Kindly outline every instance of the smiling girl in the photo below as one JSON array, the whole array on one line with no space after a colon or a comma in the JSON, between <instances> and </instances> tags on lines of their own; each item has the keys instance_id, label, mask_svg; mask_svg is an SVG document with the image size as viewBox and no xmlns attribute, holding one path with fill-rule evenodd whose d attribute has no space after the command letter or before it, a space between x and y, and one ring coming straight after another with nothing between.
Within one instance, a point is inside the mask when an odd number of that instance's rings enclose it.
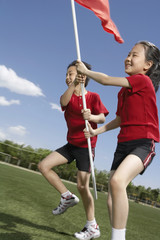
<instances>
[{"instance_id":1,"label":"smiling girl","mask_svg":"<svg viewBox=\"0 0 160 240\"><path fill-rule=\"evenodd\" d=\"M38 167L42 174L48 181L61 195L60 204L52 211L54 215L59 215L65 212L68 208L76 205L79 201L78 197L74 194L70 192L53 169L55 167L64 164L69 164L74 161L76 161L77 173L77 187L82 200L86 217L86 223L84 227L80 232L77 232L73 235L78 239L87 240L100 237L100 230L95 218L95 210L94 201L89 187L90 179L90 163L87 140L83 134L83 130L85 126L85 120L88 120L93 128L97 128L97 124L104 123L105 119L109 112L103 104L98 94L86 90L89 80L89 78L81 74L77 75L76 65L76 61L74 61L68 65L65 81L67 85L67 89L60 98L60 101L68 129L67 134L67 143L63 146L55 150L39 163ZM83 105L81 87L80 82L84 84L84 91L87 109L83 110ZM97 140L97 136L92 138L91 143L93 158L95 157L95 149ZM87 69L92 69L89 64L84 62Z\"/></svg>"},{"instance_id":2,"label":"smiling girl","mask_svg":"<svg viewBox=\"0 0 160 240\"><path fill-rule=\"evenodd\" d=\"M114 159L111 167L108 197L108 207L111 225L112 225L112 236L111 240L125 240L125 235L129 209L126 189L129 183L139 174L143 174L145 170L149 165L155 155L155 142L159 142L160 138L159 131L159 127L158 112L156 104L156 96L155 92L158 90L160 82L160 50L153 44L147 41L143 41L136 43L125 60L125 71L130 77L112 77L102 73L92 71L86 69L82 62L77 61L77 71L84 74L99 83L105 85L118 86L122 87L118 94L118 103L116 115L116 118L107 124L97 129L93 129L89 124L89 131L84 130L85 136L86 138L95 136L107 131L120 127L120 132L118 135L118 142L116 150L114 154Z\"/></svg>"}]
</instances>

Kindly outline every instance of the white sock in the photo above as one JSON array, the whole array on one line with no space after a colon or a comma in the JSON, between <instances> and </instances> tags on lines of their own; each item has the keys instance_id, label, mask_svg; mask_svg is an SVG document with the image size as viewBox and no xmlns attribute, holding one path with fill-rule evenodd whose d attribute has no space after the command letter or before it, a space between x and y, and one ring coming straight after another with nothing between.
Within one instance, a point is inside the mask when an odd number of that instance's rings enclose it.
<instances>
[{"instance_id":1,"label":"white sock","mask_svg":"<svg viewBox=\"0 0 160 240\"><path fill-rule=\"evenodd\" d=\"M97 223L95 219L95 217L92 221L88 221L87 219L87 222L85 226L86 227L90 226L91 225L96 225Z\"/></svg>"},{"instance_id":2,"label":"white sock","mask_svg":"<svg viewBox=\"0 0 160 240\"><path fill-rule=\"evenodd\" d=\"M72 195L73 194L68 190L68 191L60 195L63 197L66 198L68 196Z\"/></svg>"},{"instance_id":3,"label":"white sock","mask_svg":"<svg viewBox=\"0 0 160 240\"><path fill-rule=\"evenodd\" d=\"M125 240L125 235L126 229L125 228L123 229L118 229L112 228L112 236L111 240Z\"/></svg>"}]
</instances>

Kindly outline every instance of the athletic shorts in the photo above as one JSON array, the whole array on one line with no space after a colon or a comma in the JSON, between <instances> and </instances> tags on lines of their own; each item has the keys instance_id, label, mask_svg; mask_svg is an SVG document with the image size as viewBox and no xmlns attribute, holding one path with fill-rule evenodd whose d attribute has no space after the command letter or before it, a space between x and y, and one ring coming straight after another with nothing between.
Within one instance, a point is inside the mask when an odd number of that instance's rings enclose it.
<instances>
[{"instance_id":1,"label":"athletic shorts","mask_svg":"<svg viewBox=\"0 0 160 240\"><path fill-rule=\"evenodd\" d=\"M63 156L68 160L68 164L75 160L76 162L76 167L77 167L79 171L91 172L90 163L89 153L88 148L83 148L75 146L69 143L68 143L62 147L55 150L57 152ZM94 161L95 153L95 148L92 148L92 155Z\"/></svg>"},{"instance_id":2,"label":"athletic shorts","mask_svg":"<svg viewBox=\"0 0 160 240\"><path fill-rule=\"evenodd\" d=\"M122 162L126 157L127 155L132 154L133 154L139 157L142 161L144 166L144 170L140 173L142 175L146 169L152 161L154 156L155 156L155 145L154 140L150 139L137 139L139 140L135 140L124 142L122 142L118 143L114 156L113 162L111 168L111 170L116 170Z\"/></svg>"}]
</instances>

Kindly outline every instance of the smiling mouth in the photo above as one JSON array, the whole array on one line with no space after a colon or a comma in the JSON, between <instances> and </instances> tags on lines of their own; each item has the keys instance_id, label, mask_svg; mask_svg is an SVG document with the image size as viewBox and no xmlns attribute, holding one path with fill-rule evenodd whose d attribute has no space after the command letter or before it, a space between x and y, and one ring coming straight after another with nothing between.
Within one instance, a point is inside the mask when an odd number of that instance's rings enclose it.
<instances>
[{"instance_id":1,"label":"smiling mouth","mask_svg":"<svg viewBox=\"0 0 160 240\"><path fill-rule=\"evenodd\" d=\"M131 64L127 64L126 63L125 68L127 68L131 67Z\"/></svg>"},{"instance_id":2,"label":"smiling mouth","mask_svg":"<svg viewBox=\"0 0 160 240\"><path fill-rule=\"evenodd\" d=\"M72 82L71 81L67 81L66 84L69 86Z\"/></svg>"}]
</instances>

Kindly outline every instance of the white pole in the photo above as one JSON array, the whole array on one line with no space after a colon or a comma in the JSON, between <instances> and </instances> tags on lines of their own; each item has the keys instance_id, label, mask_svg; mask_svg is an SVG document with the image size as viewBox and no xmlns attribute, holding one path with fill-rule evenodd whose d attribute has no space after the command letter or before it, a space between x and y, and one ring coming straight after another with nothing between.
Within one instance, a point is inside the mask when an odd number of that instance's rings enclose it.
<instances>
[{"instance_id":1,"label":"white pole","mask_svg":"<svg viewBox=\"0 0 160 240\"><path fill-rule=\"evenodd\" d=\"M78 60L81 60L80 51L79 42L77 26L76 15L75 9L74 0L71 0L72 13L73 19L74 30L76 45L77 52L77 56ZM96 183L94 170L93 159L92 153L91 144L90 138L87 139L88 145L89 154L91 170L92 180L94 192L95 199L97 199L97 196ZM84 84L81 84L82 97L83 103L83 108L85 111L86 107L86 101L84 91ZM85 124L87 131L88 129L88 122L89 121L85 120Z\"/></svg>"}]
</instances>

